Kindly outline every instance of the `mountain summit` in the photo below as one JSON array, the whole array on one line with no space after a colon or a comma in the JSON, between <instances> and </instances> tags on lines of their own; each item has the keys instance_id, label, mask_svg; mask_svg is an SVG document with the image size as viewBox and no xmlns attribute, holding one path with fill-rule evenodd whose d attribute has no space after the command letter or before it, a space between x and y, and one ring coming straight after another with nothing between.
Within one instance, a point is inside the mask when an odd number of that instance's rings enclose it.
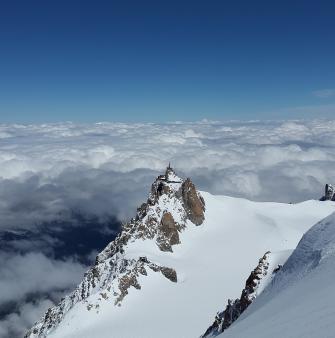
<instances>
[{"instance_id":1,"label":"mountain summit","mask_svg":"<svg viewBox=\"0 0 335 338\"><path fill-rule=\"evenodd\" d=\"M136 216L123 226L121 233L97 256L95 264L85 275L83 280L74 292L65 298L55 307L48 310L40 322L36 323L32 329L24 337L44 337L54 330L64 317L73 307L77 302L85 302L87 310L98 309L102 300L108 300L120 306L130 287L142 289L138 279L139 275L146 276L148 269L161 274L172 282L177 282L177 273L173 268L162 266L150 261L144 256L126 258L125 253L127 245L138 240L150 240L155 242L160 251L173 252L173 246L181 243L179 235L186 227L188 220L198 226L204 222L205 201L189 178L184 180L177 176L169 164L164 174L157 177L152 185L147 202L142 204L137 210ZM98 301L91 302L87 299L94 294L100 294Z\"/></svg>"},{"instance_id":2,"label":"mountain summit","mask_svg":"<svg viewBox=\"0 0 335 338\"><path fill-rule=\"evenodd\" d=\"M239 304L249 303L266 285L267 275L255 289L254 280L260 276L255 265L265 252L271 251L264 262L264 268L271 272L280 264L284 263L306 230L314 224L335 210L335 204L311 201L295 204L253 202L245 199L222 196L214 196L206 192L198 192L190 179L181 179L169 165L163 175L158 176L153 183L147 201L138 208L135 217L125 224L119 235L97 256L95 264L86 272L82 281L74 291L46 313L26 334L26 338L90 338L94 337L105 338L189 338L199 337L228 298L237 299L245 287L246 291ZM245 283L253 269L250 283ZM260 274L265 274L262 267Z\"/></svg>"}]
</instances>

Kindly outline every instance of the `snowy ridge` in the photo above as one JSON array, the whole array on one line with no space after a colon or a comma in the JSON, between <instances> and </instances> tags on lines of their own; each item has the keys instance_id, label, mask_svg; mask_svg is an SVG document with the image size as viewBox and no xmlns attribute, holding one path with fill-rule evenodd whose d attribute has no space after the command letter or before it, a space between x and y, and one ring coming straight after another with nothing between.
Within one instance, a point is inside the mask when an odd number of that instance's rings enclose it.
<instances>
[{"instance_id":1,"label":"snowy ridge","mask_svg":"<svg viewBox=\"0 0 335 338\"><path fill-rule=\"evenodd\" d=\"M279 289L279 290L296 282L304 278L308 274L319 267L321 265L328 260L335 260L335 214L332 214L312 227L311 229L304 234L297 247L277 275L273 282L272 288Z\"/></svg>"},{"instance_id":2,"label":"snowy ridge","mask_svg":"<svg viewBox=\"0 0 335 338\"><path fill-rule=\"evenodd\" d=\"M189 179L181 180L169 165L164 175L160 175L153 184L149 196L148 201L138 208L136 217L124 225L122 231L113 242L109 243L105 249L98 255L94 266L85 273L83 280L72 294L66 297L55 307L48 310L42 320L34 325L26 334L25 338L45 337L54 330L64 317L78 302L83 301L86 305L88 311L94 310L99 311L101 301L106 300L113 301L115 305L120 305L131 286L137 289L142 289L138 280L141 275L146 277L148 269L160 273L172 282L177 282L177 274L173 268L158 265L150 261L144 256L130 257L126 255L128 246L137 241L153 240L161 251L173 251L172 246L180 243L179 234L185 228L188 218L198 225L204 221L204 201ZM98 295L94 302L86 300L93 295Z\"/></svg>"},{"instance_id":3,"label":"snowy ridge","mask_svg":"<svg viewBox=\"0 0 335 338\"><path fill-rule=\"evenodd\" d=\"M266 252L263 257L259 261L257 267L252 271L246 282L245 287L243 290L240 298L234 300L228 299L228 303L224 311L217 313L217 314L213 323L206 331L200 338L215 336L227 329L232 323L236 321L243 312L251 303L256 297L257 291L261 280L268 274L269 266L268 257L270 254L270 252Z\"/></svg>"},{"instance_id":4,"label":"snowy ridge","mask_svg":"<svg viewBox=\"0 0 335 338\"><path fill-rule=\"evenodd\" d=\"M234 300L228 299L227 305L224 311L218 312L213 323L200 338L214 337L223 332L231 326L241 315L271 281L275 274L280 270L290 251L289 250L285 252L273 253L268 251L259 260L258 264L250 274L246 281L244 289L242 291L240 298Z\"/></svg>"},{"instance_id":5,"label":"snowy ridge","mask_svg":"<svg viewBox=\"0 0 335 338\"><path fill-rule=\"evenodd\" d=\"M229 338L234 338L247 336L251 338L264 338L268 337L277 338L283 337L326 338L331 338L335 336L334 309L335 296L333 290L335 274L335 213L329 216L312 227L302 238L297 247L282 268L276 275L272 282L239 319L222 337Z\"/></svg>"}]
</instances>

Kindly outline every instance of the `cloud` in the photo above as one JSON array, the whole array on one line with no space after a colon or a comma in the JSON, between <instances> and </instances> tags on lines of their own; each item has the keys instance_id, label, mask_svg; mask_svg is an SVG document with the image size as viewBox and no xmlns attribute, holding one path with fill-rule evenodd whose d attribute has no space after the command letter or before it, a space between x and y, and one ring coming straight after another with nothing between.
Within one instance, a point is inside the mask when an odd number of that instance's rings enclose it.
<instances>
[{"instance_id":1,"label":"cloud","mask_svg":"<svg viewBox=\"0 0 335 338\"><path fill-rule=\"evenodd\" d=\"M146 200L151 182L170 162L181 176L191 177L199 189L216 194L223 194L263 201L295 202L321 197L325 183L335 183L335 120L319 120L224 122L204 120L200 122L180 122L164 124L148 123L144 124L108 123L84 124L64 123L32 125L0 124L0 237L4 244L0 256L0 306L14 301L15 307L0 319L0 326L4 335L15 337L15 321L18 328L28 326L39 317L39 311L51 302L58 301L60 289L68 289L80 281L83 269L83 259L92 260L96 252L113 239L118 226L116 219L125 220L133 216L137 206ZM301 112L312 111L315 107L297 107ZM32 300L28 296L37 292L44 293ZM335 112L334 106L326 105L322 109ZM31 319L27 319L27 309L31 309Z\"/></svg>"},{"instance_id":2,"label":"cloud","mask_svg":"<svg viewBox=\"0 0 335 338\"><path fill-rule=\"evenodd\" d=\"M72 289L82 277L87 268L74 260L69 258L65 261L51 259L40 253L28 253L24 255L4 252L0 252L0 305L1 313L8 313L0 319L0 338L11 337L22 337L24 333L43 313L49 307L59 300L62 295Z\"/></svg>"},{"instance_id":3,"label":"cloud","mask_svg":"<svg viewBox=\"0 0 335 338\"><path fill-rule=\"evenodd\" d=\"M14 312L10 314L5 316L0 322L0 338L17 337L23 337L24 333L29 329L36 320L36 318L40 318L46 311L50 307L54 305L54 304L50 299L44 298L37 301L24 303Z\"/></svg>"},{"instance_id":4,"label":"cloud","mask_svg":"<svg viewBox=\"0 0 335 338\"><path fill-rule=\"evenodd\" d=\"M86 267L73 260L68 259L67 261L54 260L47 257L41 253L30 253L23 255L13 255L2 252L0 256L0 288L1 292L0 297L0 303L15 302L23 300L28 294L41 293L47 293L56 290L64 290L74 286L75 281L82 277L84 272L86 271Z\"/></svg>"},{"instance_id":5,"label":"cloud","mask_svg":"<svg viewBox=\"0 0 335 338\"><path fill-rule=\"evenodd\" d=\"M327 98L335 96L335 89L324 89L320 90L317 90L313 92L313 95L319 98Z\"/></svg>"},{"instance_id":6,"label":"cloud","mask_svg":"<svg viewBox=\"0 0 335 338\"><path fill-rule=\"evenodd\" d=\"M36 125L2 125L0 131L12 136L4 139L0 147L0 212L2 216L1 224L9 227L30 226L46 220L69 217L73 210L102 217L116 215L122 219L132 216L136 206L144 200L154 177L163 170L169 161L181 174L192 177L202 189L222 194L231 194L259 200L269 199L277 201L298 200L319 196L315 188L306 186L302 195L300 185L293 185L290 190L279 194L283 182L277 182L276 192L268 192L265 175L281 175L283 180L299 180L311 176L322 186L325 182L335 179L331 169L334 163L335 121L331 120L312 121L252 122L218 122L204 121L196 123L145 124L101 123L82 125L67 123ZM301 167L299 176L291 177Z\"/></svg>"}]
</instances>

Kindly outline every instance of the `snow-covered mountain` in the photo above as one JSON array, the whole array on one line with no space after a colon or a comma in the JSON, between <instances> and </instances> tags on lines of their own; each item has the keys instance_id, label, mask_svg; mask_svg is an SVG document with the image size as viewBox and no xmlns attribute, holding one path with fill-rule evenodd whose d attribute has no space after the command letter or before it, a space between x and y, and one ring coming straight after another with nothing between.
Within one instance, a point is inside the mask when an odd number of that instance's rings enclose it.
<instances>
[{"instance_id":1,"label":"snow-covered mountain","mask_svg":"<svg viewBox=\"0 0 335 338\"><path fill-rule=\"evenodd\" d=\"M153 184L147 202L137 209L136 217L123 226L122 233L97 256L95 265L87 272L79 286L55 307L48 310L44 317L25 336L31 338L43 337L68 338L73 337L126 338L175 337L179 338L198 337L210 323L216 313L229 298L237 298L246 286L245 281L262 256L269 272L284 263L306 230L335 210L335 202L308 201L297 204L269 203L253 202L243 199L212 195L205 192L198 192L190 179L182 180L169 166L164 175L159 176ZM247 291L249 300L262 290L267 283L265 278L255 289ZM270 280L272 274L265 274Z\"/></svg>"},{"instance_id":2,"label":"snow-covered mountain","mask_svg":"<svg viewBox=\"0 0 335 338\"><path fill-rule=\"evenodd\" d=\"M325 338L333 338L335 334L335 295L334 291L335 269L335 212L310 229L303 237L297 247L266 289L228 330L222 333L222 337L227 338L247 337L252 338L280 338L284 337Z\"/></svg>"}]
</instances>

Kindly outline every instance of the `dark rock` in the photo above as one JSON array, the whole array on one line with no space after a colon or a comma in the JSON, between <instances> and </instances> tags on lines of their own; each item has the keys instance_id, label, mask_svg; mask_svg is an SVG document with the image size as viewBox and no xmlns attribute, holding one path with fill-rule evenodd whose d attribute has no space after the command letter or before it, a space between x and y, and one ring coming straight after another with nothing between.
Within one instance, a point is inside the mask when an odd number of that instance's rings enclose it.
<instances>
[{"instance_id":1,"label":"dark rock","mask_svg":"<svg viewBox=\"0 0 335 338\"><path fill-rule=\"evenodd\" d=\"M161 270L162 274L171 281L173 282L177 282L177 274L175 270L171 268L166 267L162 267Z\"/></svg>"},{"instance_id":2,"label":"dark rock","mask_svg":"<svg viewBox=\"0 0 335 338\"><path fill-rule=\"evenodd\" d=\"M273 273L275 273L279 272L282 267L282 266L280 263L273 271Z\"/></svg>"},{"instance_id":3,"label":"dark rock","mask_svg":"<svg viewBox=\"0 0 335 338\"><path fill-rule=\"evenodd\" d=\"M139 261L146 263L148 263L148 260L146 256L141 256L140 258L139 256Z\"/></svg>"},{"instance_id":4,"label":"dark rock","mask_svg":"<svg viewBox=\"0 0 335 338\"><path fill-rule=\"evenodd\" d=\"M325 187L325 195L319 199L321 200L319 201L327 201L325 200L335 201L335 189L332 185L328 184L326 184Z\"/></svg>"},{"instance_id":5,"label":"dark rock","mask_svg":"<svg viewBox=\"0 0 335 338\"><path fill-rule=\"evenodd\" d=\"M137 209L137 213L136 220L142 219L142 218L146 216L147 211L147 207L148 207L146 203L142 203L142 205Z\"/></svg>"}]
</instances>

